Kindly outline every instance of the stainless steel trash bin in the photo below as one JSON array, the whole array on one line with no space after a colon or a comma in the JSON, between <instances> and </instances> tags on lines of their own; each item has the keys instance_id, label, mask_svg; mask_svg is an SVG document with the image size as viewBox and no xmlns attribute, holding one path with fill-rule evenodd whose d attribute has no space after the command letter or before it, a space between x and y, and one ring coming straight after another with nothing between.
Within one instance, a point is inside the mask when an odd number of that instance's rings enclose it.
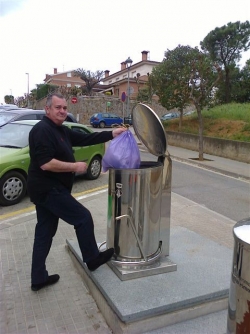
<instances>
[{"instance_id":1,"label":"stainless steel trash bin","mask_svg":"<svg viewBox=\"0 0 250 334\"><path fill-rule=\"evenodd\" d=\"M158 157L158 161L142 161L139 169L109 169L108 211L107 234L107 248L114 247L115 253L110 266L121 274L117 274L122 280L125 279L144 276L157 273L177 270L175 265L168 259L164 262L161 256L169 256L170 220L171 192L171 177L172 166L170 157L167 151L167 143L164 129L160 120L153 110L144 104L138 104L132 112L133 124L135 132L138 137L151 153Z\"/></svg>"},{"instance_id":2,"label":"stainless steel trash bin","mask_svg":"<svg viewBox=\"0 0 250 334\"><path fill-rule=\"evenodd\" d=\"M158 253L160 246L160 209L162 190L162 164L155 162L142 162L138 169L109 169L109 195L113 198L109 206L108 219L109 232L107 238L107 243L109 247L114 247L116 259L121 261L136 262L140 264L152 258Z\"/></svg>"},{"instance_id":3,"label":"stainless steel trash bin","mask_svg":"<svg viewBox=\"0 0 250 334\"><path fill-rule=\"evenodd\" d=\"M227 329L227 333L244 334L250 333L250 218L247 218L238 222L233 229L233 234L235 242L234 245L233 261L229 297L228 314Z\"/></svg>"}]
</instances>

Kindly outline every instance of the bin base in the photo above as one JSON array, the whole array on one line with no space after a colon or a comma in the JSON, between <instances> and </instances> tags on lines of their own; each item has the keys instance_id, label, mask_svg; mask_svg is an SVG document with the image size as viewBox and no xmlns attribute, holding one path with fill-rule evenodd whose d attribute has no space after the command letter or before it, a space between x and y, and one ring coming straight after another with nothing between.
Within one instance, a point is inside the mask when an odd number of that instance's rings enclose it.
<instances>
[{"instance_id":1,"label":"bin base","mask_svg":"<svg viewBox=\"0 0 250 334\"><path fill-rule=\"evenodd\" d=\"M228 279L232 263L232 250L194 232L182 227L173 227L171 231L171 240L170 257L178 266L178 270L168 273L139 278L133 280L121 281L108 265L104 265L93 272L89 271L83 261L77 240L67 240L69 252L90 293L95 300L101 312L114 333L134 334L148 332L162 328L161 332L167 333L172 331L164 330L165 327L175 324L179 325L175 333L193 333L197 323L195 322L194 327L188 327L190 331L184 326L180 329L181 323L200 316L227 309L229 288ZM223 333L222 329L212 331L212 326L218 327L210 321L209 333ZM204 323L200 323L201 328L199 333L204 333ZM226 317L221 325L225 329ZM222 314L226 316L226 311Z\"/></svg>"},{"instance_id":2,"label":"bin base","mask_svg":"<svg viewBox=\"0 0 250 334\"><path fill-rule=\"evenodd\" d=\"M123 281L137 278L160 274L163 273L172 272L177 270L177 265L171 261L168 257L162 255L160 258L159 258L153 263L149 265L135 266L132 265L128 266L123 266L119 264L112 260L107 263L109 266L119 278L119 279Z\"/></svg>"},{"instance_id":3,"label":"bin base","mask_svg":"<svg viewBox=\"0 0 250 334\"><path fill-rule=\"evenodd\" d=\"M172 272L177 270L177 265L174 263L167 257L161 254L160 247L157 252L152 257L148 262L143 261L139 262L135 262L131 261L126 263L121 261L112 260L107 263L109 266L119 278L120 280L124 281L137 278L155 275L163 273ZM106 242L102 242L104 243L98 244L98 248L103 252L106 248Z\"/></svg>"}]
</instances>

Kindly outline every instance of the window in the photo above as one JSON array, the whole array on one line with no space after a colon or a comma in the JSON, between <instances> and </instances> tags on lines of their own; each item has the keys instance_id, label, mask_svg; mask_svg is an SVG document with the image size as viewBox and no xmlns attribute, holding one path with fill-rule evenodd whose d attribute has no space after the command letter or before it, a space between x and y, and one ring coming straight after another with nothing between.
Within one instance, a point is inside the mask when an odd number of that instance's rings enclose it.
<instances>
[{"instance_id":1,"label":"window","mask_svg":"<svg viewBox=\"0 0 250 334\"><path fill-rule=\"evenodd\" d=\"M86 130L82 128L78 127L71 127L72 130L76 132L84 133L88 134L89 132Z\"/></svg>"},{"instance_id":2,"label":"window","mask_svg":"<svg viewBox=\"0 0 250 334\"><path fill-rule=\"evenodd\" d=\"M39 120L43 119L43 118L45 114L46 113L42 114L37 114L37 119Z\"/></svg>"},{"instance_id":3,"label":"window","mask_svg":"<svg viewBox=\"0 0 250 334\"><path fill-rule=\"evenodd\" d=\"M67 77L71 77L72 76L70 71L69 73L68 71L67 76Z\"/></svg>"},{"instance_id":4,"label":"window","mask_svg":"<svg viewBox=\"0 0 250 334\"><path fill-rule=\"evenodd\" d=\"M71 83L67 83L67 87L71 87Z\"/></svg>"},{"instance_id":5,"label":"window","mask_svg":"<svg viewBox=\"0 0 250 334\"><path fill-rule=\"evenodd\" d=\"M31 114L24 115L19 118L19 120L37 120L37 115L35 114L29 113Z\"/></svg>"},{"instance_id":6,"label":"window","mask_svg":"<svg viewBox=\"0 0 250 334\"><path fill-rule=\"evenodd\" d=\"M13 114L9 114L5 112L4 112L0 114L0 125L2 125L6 123L7 123L13 119L14 119L14 118Z\"/></svg>"}]
</instances>

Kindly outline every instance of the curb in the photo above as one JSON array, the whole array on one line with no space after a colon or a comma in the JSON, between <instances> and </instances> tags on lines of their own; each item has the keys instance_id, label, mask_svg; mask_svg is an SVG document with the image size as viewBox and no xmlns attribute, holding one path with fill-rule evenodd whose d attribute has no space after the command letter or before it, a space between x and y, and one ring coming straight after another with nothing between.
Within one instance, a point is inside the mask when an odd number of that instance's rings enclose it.
<instances>
[{"instance_id":1,"label":"curb","mask_svg":"<svg viewBox=\"0 0 250 334\"><path fill-rule=\"evenodd\" d=\"M245 181L250 181L250 177L236 173L228 171L215 167L211 166L207 166L203 164L200 162L198 162L184 158L182 158L172 155L169 156L173 159L171 160L182 162L195 166L211 171L212 171L238 179ZM147 152L147 150L142 148L142 143L138 142L138 146L141 146L140 150L143 151Z\"/></svg>"},{"instance_id":2,"label":"curb","mask_svg":"<svg viewBox=\"0 0 250 334\"><path fill-rule=\"evenodd\" d=\"M225 175L242 180L246 181L250 181L250 177L228 171L215 167L211 166L207 166L201 163L197 162L187 159L178 157L171 155L171 158L176 161L184 162L189 164L192 165L208 170L220 173L220 174Z\"/></svg>"}]
</instances>

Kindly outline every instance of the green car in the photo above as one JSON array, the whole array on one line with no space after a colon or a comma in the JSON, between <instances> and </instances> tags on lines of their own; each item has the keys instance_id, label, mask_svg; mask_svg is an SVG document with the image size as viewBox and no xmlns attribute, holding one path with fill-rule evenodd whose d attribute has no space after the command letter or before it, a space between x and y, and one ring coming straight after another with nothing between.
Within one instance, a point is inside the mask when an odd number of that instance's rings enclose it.
<instances>
[{"instance_id":1,"label":"green car","mask_svg":"<svg viewBox=\"0 0 250 334\"><path fill-rule=\"evenodd\" d=\"M28 141L29 132L38 121L34 120L26 120L9 123L0 128L0 205L4 206L8 206L16 204L20 202L26 194L26 186L27 174L30 161ZM75 157L76 161L84 161L89 165L86 173L86 177L91 180L97 179L101 172L101 163L105 150L105 144L99 144L83 147L73 147ZM64 124L73 130L85 133L91 133L94 131L87 127L78 123L64 122Z\"/></svg>"}]
</instances>

